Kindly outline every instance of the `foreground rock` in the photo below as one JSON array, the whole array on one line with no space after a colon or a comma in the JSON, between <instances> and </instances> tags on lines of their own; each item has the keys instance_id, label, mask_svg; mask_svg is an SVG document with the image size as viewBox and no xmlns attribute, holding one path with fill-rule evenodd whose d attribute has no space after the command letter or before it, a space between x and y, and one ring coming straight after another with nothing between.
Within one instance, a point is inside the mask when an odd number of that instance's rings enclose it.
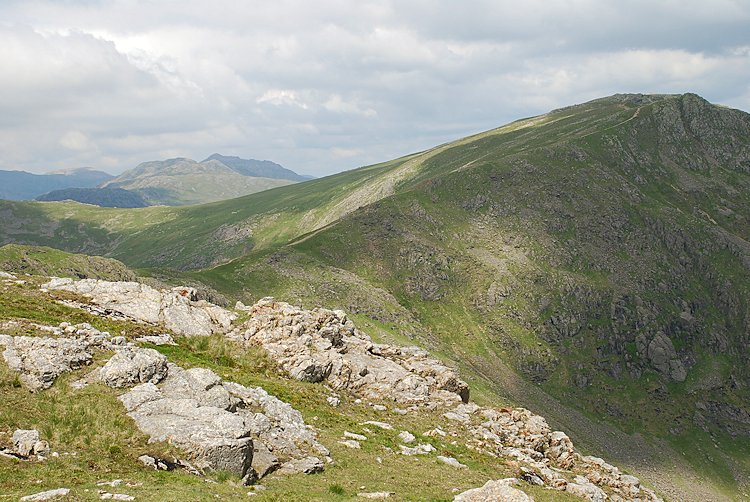
<instances>
[{"instance_id":1,"label":"foreground rock","mask_svg":"<svg viewBox=\"0 0 750 502\"><path fill-rule=\"evenodd\" d=\"M150 437L150 441L168 441L190 454L190 461L199 469L227 471L241 478L248 484L276 470L289 474L301 472L309 473L321 471L324 463L312 454L327 456L329 451L317 441L316 434L306 425L300 413L260 388L251 388L225 381L209 369L197 368L185 369L169 363L165 371L156 370L142 374L143 367L153 368L150 349L133 348L118 354L117 366L123 375L141 375L149 380L137 385L119 398L139 428ZM124 379L104 380L115 388Z\"/></svg>"},{"instance_id":2,"label":"foreground rock","mask_svg":"<svg viewBox=\"0 0 750 502\"><path fill-rule=\"evenodd\" d=\"M535 500L522 491L511 486L518 481L512 477L507 479L489 481L481 487L468 490L454 497L454 502L532 502Z\"/></svg>"},{"instance_id":3,"label":"foreground rock","mask_svg":"<svg viewBox=\"0 0 750 502\"><path fill-rule=\"evenodd\" d=\"M110 387L119 388L128 387L140 383L157 383L163 379L167 371L167 358L155 350L127 347L117 352L101 369L99 375L100 379Z\"/></svg>"},{"instance_id":4,"label":"foreground rock","mask_svg":"<svg viewBox=\"0 0 750 502\"><path fill-rule=\"evenodd\" d=\"M369 337L358 330L343 312L324 309L305 310L271 299L263 299L250 308L251 317L242 327L231 332L229 336L242 342L262 346L287 374L298 380L312 382L326 382L335 390L346 390L367 399L378 400L386 399L405 404L442 404L468 401L469 393L468 385L460 379L454 370L429 357L427 352L417 347L399 347L373 343Z\"/></svg>"},{"instance_id":5,"label":"foreground rock","mask_svg":"<svg viewBox=\"0 0 750 502\"><path fill-rule=\"evenodd\" d=\"M54 278L49 282L43 285L43 289L68 291L88 297L96 305L107 311L119 313L133 319L154 324L162 324L167 328L177 334L189 336L206 336L227 330L236 316L227 310L202 300L196 300L196 292L194 288L182 287L159 291L149 286L135 282L112 282L93 279L75 280L64 278Z\"/></svg>"},{"instance_id":6,"label":"foreground rock","mask_svg":"<svg viewBox=\"0 0 750 502\"><path fill-rule=\"evenodd\" d=\"M33 392L49 388L58 376L64 373L91 363L93 356L91 348L92 342L83 337L77 338L56 338L0 335L0 345L5 347L3 357L10 368L20 374L19 379L24 386Z\"/></svg>"}]
</instances>

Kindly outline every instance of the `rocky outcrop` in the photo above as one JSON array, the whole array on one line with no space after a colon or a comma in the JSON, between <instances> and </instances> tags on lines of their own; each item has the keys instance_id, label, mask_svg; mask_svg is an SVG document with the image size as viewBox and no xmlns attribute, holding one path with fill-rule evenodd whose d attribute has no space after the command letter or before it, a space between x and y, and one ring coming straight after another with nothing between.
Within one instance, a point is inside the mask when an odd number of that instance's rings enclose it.
<instances>
[{"instance_id":1,"label":"rocky outcrop","mask_svg":"<svg viewBox=\"0 0 750 502\"><path fill-rule=\"evenodd\" d=\"M72 338L58 338L0 335L0 345L5 347L3 357L10 368L20 374L19 379L24 386L33 392L49 388L57 377L61 374L91 363L93 356L91 348L91 341L84 337Z\"/></svg>"},{"instance_id":2,"label":"rocky outcrop","mask_svg":"<svg viewBox=\"0 0 750 502\"><path fill-rule=\"evenodd\" d=\"M151 349L131 348L118 353L115 367L124 369L117 375L139 375L140 383L120 397L129 415L143 432L150 436L150 441L168 441L186 451L197 468L227 471L243 479L244 483L251 483L279 468L285 472L316 472L323 469L323 462L309 453L327 456L329 451L317 441L315 433L306 425L300 413L260 388L249 388L236 383L224 381L210 370L202 368L185 369L170 363L164 372L152 356ZM104 380L114 388L124 381L135 383L135 378Z\"/></svg>"},{"instance_id":3,"label":"rocky outcrop","mask_svg":"<svg viewBox=\"0 0 750 502\"><path fill-rule=\"evenodd\" d=\"M378 400L391 400L401 404L447 404L468 401L469 393L468 385L460 379L454 370L429 357L427 352L417 347L399 347L374 343L368 336L356 329L344 312L324 309L304 310L266 297L249 309L252 316L242 327L231 332L229 336L244 343L261 346L287 375L298 380L312 382L327 382L334 390L346 390L367 399Z\"/></svg>"},{"instance_id":4,"label":"rocky outcrop","mask_svg":"<svg viewBox=\"0 0 750 502\"><path fill-rule=\"evenodd\" d=\"M639 336L636 340L638 351L645 356L654 368L661 373L676 381L681 382L686 379L687 373L682 361L679 358L671 340L664 332L658 332L654 338L649 341L644 335Z\"/></svg>"},{"instance_id":5,"label":"rocky outcrop","mask_svg":"<svg viewBox=\"0 0 750 502\"><path fill-rule=\"evenodd\" d=\"M572 442L565 433L551 430L544 418L522 408L506 408L496 409L469 404L460 406L443 416L465 427L465 432L472 438L466 443L469 447L491 455L509 457L526 466L523 472L524 479L539 480L543 485L594 501L607 499L606 490L618 496L620 500L657 501L661 500L654 492L641 486L637 478L624 474L617 468L596 457L580 455L575 449Z\"/></svg>"},{"instance_id":6,"label":"rocky outcrop","mask_svg":"<svg viewBox=\"0 0 750 502\"><path fill-rule=\"evenodd\" d=\"M135 282L113 282L90 279L76 281L65 278L54 278L41 287L47 290L60 290L72 292L90 298L92 303L107 311L112 311L136 320L156 324L162 324L168 329L177 334L189 336L206 336L227 330L236 316L227 310L202 300L197 300L196 290L192 288L182 287L159 291L147 285Z\"/></svg>"}]
</instances>

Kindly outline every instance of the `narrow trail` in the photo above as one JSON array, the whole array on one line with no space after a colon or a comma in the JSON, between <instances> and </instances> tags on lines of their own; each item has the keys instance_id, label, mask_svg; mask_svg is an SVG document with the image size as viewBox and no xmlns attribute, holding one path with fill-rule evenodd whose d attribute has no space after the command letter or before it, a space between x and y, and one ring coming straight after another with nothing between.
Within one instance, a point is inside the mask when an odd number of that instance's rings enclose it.
<instances>
[{"instance_id":1,"label":"narrow trail","mask_svg":"<svg viewBox=\"0 0 750 502\"><path fill-rule=\"evenodd\" d=\"M629 122L635 119L639 116L640 112L643 107L642 106L637 108L632 116L627 119L623 121L608 127L604 129L595 131L581 136L580 139L583 139L592 135L613 129Z\"/></svg>"}]
</instances>

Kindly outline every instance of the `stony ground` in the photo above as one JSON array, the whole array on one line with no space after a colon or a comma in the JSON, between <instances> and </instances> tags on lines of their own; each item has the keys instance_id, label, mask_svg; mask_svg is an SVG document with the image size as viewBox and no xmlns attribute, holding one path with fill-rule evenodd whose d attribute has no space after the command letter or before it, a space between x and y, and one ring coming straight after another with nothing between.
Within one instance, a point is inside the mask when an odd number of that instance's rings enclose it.
<instances>
[{"instance_id":1,"label":"stony ground","mask_svg":"<svg viewBox=\"0 0 750 502\"><path fill-rule=\"evenodd\" d=\"M5 446L0 470L15 474L2 477L2 490L16 497L57 489L71 490L63 496L74 499L166 500L173 495L182 501L247 496L273 500L313 500L348 497L412 500L487 500L490 492L542 500L659 500L637 480L599 458L580 455L565 433L551 430L544 418L521 408L480 407L470 401L469 389L456 372L420 349L376 344L341 312L322 309L310 311L266 299L249 308L239 304L236 314L196 299L184 289L157 291L131 283L21 279L7 274L3 280L3 294L16 300L3 306L3 396L10 407L2 410L0 445ZM187 326L204 336L179 336ZM101 413L109 419L87 422L86 417ZM89 465L83 475L80 461Z\"/></svg>"}]
</instances>

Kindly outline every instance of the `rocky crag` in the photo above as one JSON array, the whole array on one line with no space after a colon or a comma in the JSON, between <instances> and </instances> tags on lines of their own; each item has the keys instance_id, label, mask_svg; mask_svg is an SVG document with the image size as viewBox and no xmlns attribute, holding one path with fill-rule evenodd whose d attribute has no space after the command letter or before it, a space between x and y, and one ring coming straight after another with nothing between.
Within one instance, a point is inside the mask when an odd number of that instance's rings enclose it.
<instances>
[{"instance_id":1,"label":"rocky crag","mask_svg":"<svg viewBox=\"0 0 750 502\"><path fill-rule=\"evenodd\" d=\"M324 309L306 310L267 298L247 309L251 318L235 327L222 322L233 317L232 312L181 294L182 288L159 292L135 283L114 283L103 281L72 281L55 279L43 285L44 290L64 290L84 295L91 305L81 307L102 316L124 316L145 322L183 327L179 334L201 336L219 332L238 343L262 347L286 377L329 386L332 394L329 405L339 406L339 396L368 402L373 408L402 415L441 411L445 424L424 432L420 441L410 431L402 431L396 438L402 456L429 456L437 453L430 440L463 441L469 448L493 458L505 458L517 465L518 478L490 482L476 491L457 495L455 500L479 500L483 489L508 492L524 498L523 486L542 486L587 500L644 501L660 500L653 492L602 459L579 454L565 433L551 430L544 418L525 409L481 407L469 401L468 385L454 371L418 348L377 344L353 325L344 312ZM72 383L79 387L96 381L126 391L119 396L127 414L154 441L169 441L186 452L186 462L193 470L225 470L250 483L268 474L315 473L324 468L323 460L334 461L298 411L259 388L251 388L225 381L206 367L185 369L171 363L160 353L85 325L39 328L52 336L3 336L0 341L6 348L2 355L11 368L21 373L21 381L33 391L49 387L58 375L90 363L97 352L114 351L114 355L102 366ZM347 433L340 444L357 449L368 437L362 434ZM174 305L195 324L190 331L169 312ZM436 455L437 460L460 469L467 468L455 458ZM394 430L388 422L369 421L363 427ZM150 340L159 343L173 343L168 335ZM143 459L145 463L158 464L154 459Z\"/></svg>"}]
</instances>

